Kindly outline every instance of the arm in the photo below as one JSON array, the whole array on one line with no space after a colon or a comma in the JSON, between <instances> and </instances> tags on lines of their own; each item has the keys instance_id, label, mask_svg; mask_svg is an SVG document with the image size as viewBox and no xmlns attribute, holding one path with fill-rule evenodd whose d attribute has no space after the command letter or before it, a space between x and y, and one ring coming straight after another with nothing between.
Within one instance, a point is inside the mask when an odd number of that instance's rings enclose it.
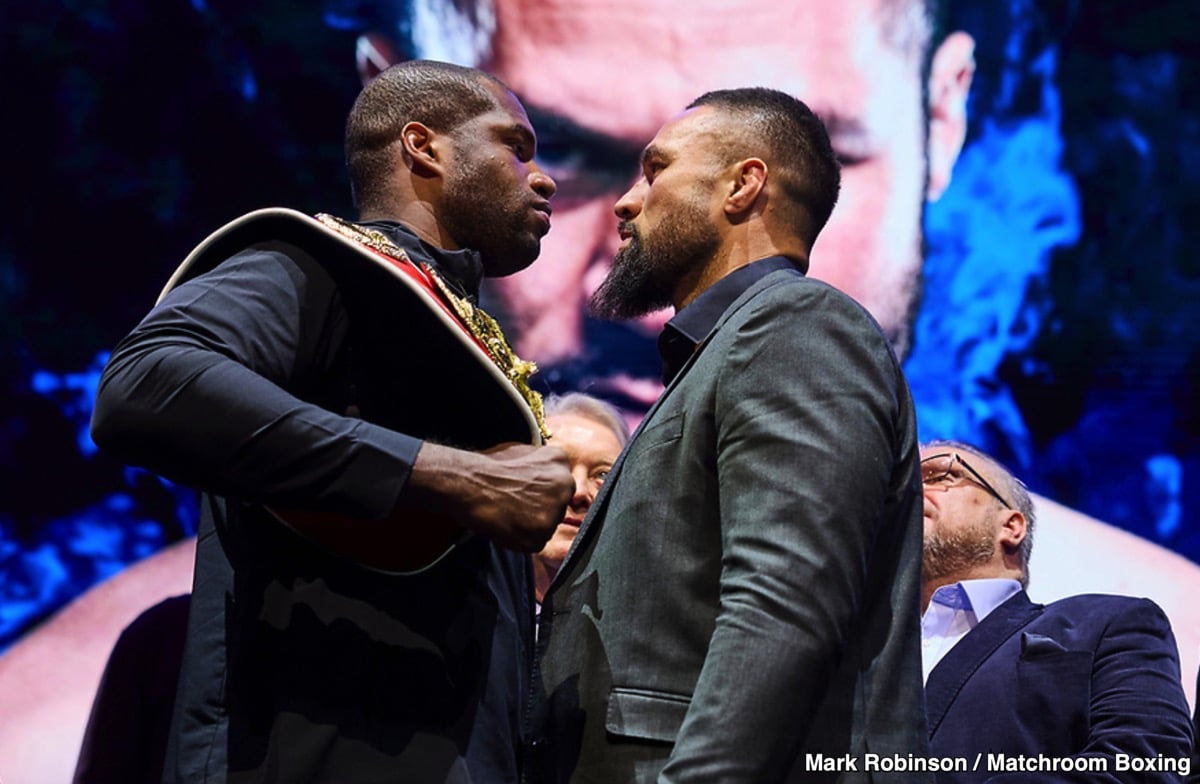
<instances>
[{"instance_id":1,"label":"arm","mask_svg":"<svg viewBox=\"0 0 1200 784\"><path fill-rule=\"evenodd\" d=\"M718 458L723 557L719 615L693 699L661 781L771 782L782 778L813 722L866 600L867 568L903 435L897 428L914 427L899 415L903 382L882 336L860 309L838 294L818 285L780 286L751 305L757 309L741 329L724 366L718 388Z\"/></svg>"},{"instance_id":2,"label":"arm","mask_svg":"<svg viewBox=\"0 0 1200 784\"><path fill-rule=\"evenodd\" d=\"M327 380L345 373L340 350L348 326L332 281L311 258L277 251L249 251L227 260L213 271L173 290L116 349L100 381L92 426L95 442L120 458L202 490L254 502L296 505L374 519L381 517L395 504L421 442L334 412L301 397L298 390L308 390L304 397L337 397Z\"/></svg>"},{"instance_id":3,"label":"arm","mask_svg":"<svg viewBox=\"0 0 1200 784\"><path fill-rule=\"evenodd\" d=\"M553 446L535 447L523 444L503 444L481 453L459 450L427 442L419 453L406 491L400 499L400 507L435 512L460 521L477 532L490 537L500 545L524 552L537 553L562 520L566 507L575 490L565 451Z\"/></svg>"},{"instance_id":4,"label":"arm","mask_svg":"<svg viewBox=\"0 0 1200 784\"><path fill-rule=\"evenodd\" d=\"M402 501L412 508L439 508L467 526L503 544L534 552L553 530L570 495L571 480L562 451L514 444L494 454L473 453L432 444L327 409L348 402L347 390L329 382L348 378L342 349L348 324L333 283L318 263L302 255L273 250L238 254L210 273L176 288L117 349L101 380L92 429L96 442L125 460L209 492L282 507L299 507L369 520L383 519Z\"/></svg>"},{"instance_id":5,"label":"arm","mask_svg":"<svg viewBox=\"0 0 1200 784\"><path fill-rule=\"evenodd\" d=\"M1113 614L1094 651L1091 682L1090 725L1086 742L1076 755L1107 757L1109 772L1081 773L1003 773L987 780L995 784L1013 783L1056 784L1068 782L1182 781L1181 771L1142 773L1116 772L1114 760L1116 753L1140 760L1157 760L1160 755L1176 763L1191 756L1192 730L1180 674L1178 653L1169 622L1160 608L1151 600L1108 597L1093 597L1110 604L1096 606L1092 612Z\"/></svg>"}]
</instances>

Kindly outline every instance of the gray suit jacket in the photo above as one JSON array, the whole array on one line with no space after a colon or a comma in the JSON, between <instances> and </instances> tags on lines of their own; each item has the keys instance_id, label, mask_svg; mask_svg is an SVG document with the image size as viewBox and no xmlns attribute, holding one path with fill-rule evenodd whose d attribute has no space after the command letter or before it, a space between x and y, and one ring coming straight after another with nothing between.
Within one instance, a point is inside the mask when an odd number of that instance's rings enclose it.
<instances>
[{"instance_id":1,"label":"gray suit jacket","mask_svg":"<svg viewBox=\"0 0 1200 784\"><path fill-rule=\"evenodd\" d=\"M759 279L734 302L648 415L612 470L544 602L530 714L530 777L559 782L680 782L871 781L863 755L927 755L921 674L918 595L922 544L922 514L915 419L909 392L889 345L869 314L841 292L789 269ZM834 758L848 759L859 772L820 772ZM906 782L932 781L915 773Z\"/></svg>"}]
</instances>

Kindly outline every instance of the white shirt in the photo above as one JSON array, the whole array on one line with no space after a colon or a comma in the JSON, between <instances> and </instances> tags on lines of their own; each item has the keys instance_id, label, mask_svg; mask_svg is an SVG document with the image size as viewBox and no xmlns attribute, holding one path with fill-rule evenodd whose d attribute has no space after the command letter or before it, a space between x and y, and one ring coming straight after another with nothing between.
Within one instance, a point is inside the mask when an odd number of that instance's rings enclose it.
<instances>
[{"instance_id":1,"label":"white shirt","mask_svg":"<svg viewBox=\"0 0 1200 784\"><path fill-rule=\"evenodd\" d=\"M1019 581L1006 578L987 578L962 581L936 589L922 618L922 655L923 673L925 682L934 667L953 647L964 636L995 609L1021 590Z\"/></svg>"}]
</instances>

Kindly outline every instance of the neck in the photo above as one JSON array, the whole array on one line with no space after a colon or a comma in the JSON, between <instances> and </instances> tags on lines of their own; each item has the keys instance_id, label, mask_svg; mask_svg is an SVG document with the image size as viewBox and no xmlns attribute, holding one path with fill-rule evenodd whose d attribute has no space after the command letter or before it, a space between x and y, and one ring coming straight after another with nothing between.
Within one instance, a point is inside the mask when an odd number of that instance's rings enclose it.
<instances>
[{"instance_id":1,"label":"neck","mask_svg":"<svg viewBox=\"0 0 1200 784\"><path fill-rule=\"evenodd\" d=\"M708 288L738 267L729 265L726 258L719 252L707 263L686 274L679 282L672 297L672 303L676 312L685 307Z\"/></svg>"},{"instance_id":2,"label":"neck","mask_svg":"<svg viewBox=\"0 0 1200 784\"><path fill-rule=\"evenodd\" d=\"M797 243L778 244L758 232L733 232L717 249L707 263L700 266L691 274L684 277L679 283L672 298L672 304L677 312L718 281L738 269L757 261L775 256L783 256L792 260L800 270L806 270L808 266L807 251Z\"/></svg>"},{"instance_id":3,"label":"neck","mask_svg":"<svg viewBox=\"0 0 1200 784\"><path fill-rule=\"evenodd\" d=\"M445 250L459 250L459 246L446 234L436 217L433 205L427 202L413 199L400 204L394 209L365 208L360 212L359 221L364 222L378 220L387 220L402 223L422 240L435 247Z\"/></svg>"}]
</instances>

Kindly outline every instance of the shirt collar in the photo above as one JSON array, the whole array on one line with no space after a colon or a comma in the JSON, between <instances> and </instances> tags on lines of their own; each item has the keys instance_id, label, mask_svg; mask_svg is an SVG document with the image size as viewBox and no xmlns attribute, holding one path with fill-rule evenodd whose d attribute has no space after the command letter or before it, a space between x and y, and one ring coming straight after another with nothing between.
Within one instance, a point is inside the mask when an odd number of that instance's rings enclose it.
<instances>
[{"instance_id":1,"label":"shirt collar","mask_svg":"<svg viewBox=\"0 0 1200 784\"><path fill-rule=\"evenodd\" d=\"M459 295L465 296L473 302L477 300L484 271L480 254L472 249L448 250L437 247L425 241L404 224L391 220L374 220L358 224L379 230L403 248L409 249L417 244L446 280Z\"/></svg>"},{"instance_id":2,"label":"shirt collar","mask_svg":"<svg viewBox=\"0 0 1200 784\"><path fill-rule=\"evenodd\" d=\"M668 385L732 303L756 282L772 272L782 269L798 270L795 262L783 256L773 256L753 262L732 271L706 289L668 321L658 339L658 349L663 361L663 383Z\"/></svg>"},{"instance_id":3,"label":"shirt collar","mask_svg":"<svg viewBox=\"0 0 1200 784\"><path fill-rule=\"evenodd\" d=\"M960 581L952 585L942 586L935 590L930 602L958 609L973 611L977 622L980 622L999 606L1021 590L1021 584L1016 580L1005 578L986 578Z\"/></svg>"}]
</instances>

